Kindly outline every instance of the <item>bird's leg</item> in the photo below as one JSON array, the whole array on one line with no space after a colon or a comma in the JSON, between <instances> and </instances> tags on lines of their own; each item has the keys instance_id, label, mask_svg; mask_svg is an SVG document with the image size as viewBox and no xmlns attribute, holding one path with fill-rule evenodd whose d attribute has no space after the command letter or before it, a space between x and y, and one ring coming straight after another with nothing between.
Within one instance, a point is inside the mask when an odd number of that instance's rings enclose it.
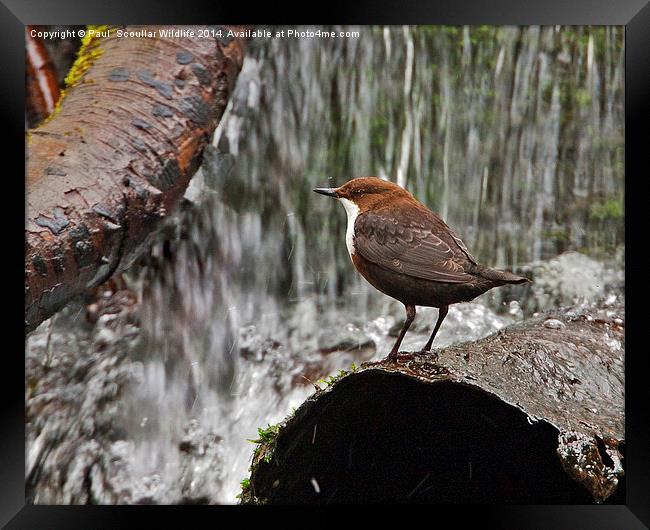
<instances>
[{"instance_id":1,"label":"bird's leg","mask_svg":"<svg viewBox=\"0 0 650 530\"><path fill-rule=\"evenodd\" d=\"M407 317L402 329L397 339L397 340L387 358L387 359L391 361L395 361L398 355L398 351L402 341L405 335L413 321L416 315L416 310L414 305L409 304L405 304L406 311L407 313Z\"/></svg>"},{"instance_id":2,"label":"bird's leg","mask_svg":"<svg viewBox=\"0 0 650 530\"><path fill-rule=\"evenodd\" d=\"M444 306L439 309L439 313L437 321L431 336L425 346L423 351L430 351L432 344L437 333L440 327L448 312L448 306Z\"/></svg>"}]
</instances>

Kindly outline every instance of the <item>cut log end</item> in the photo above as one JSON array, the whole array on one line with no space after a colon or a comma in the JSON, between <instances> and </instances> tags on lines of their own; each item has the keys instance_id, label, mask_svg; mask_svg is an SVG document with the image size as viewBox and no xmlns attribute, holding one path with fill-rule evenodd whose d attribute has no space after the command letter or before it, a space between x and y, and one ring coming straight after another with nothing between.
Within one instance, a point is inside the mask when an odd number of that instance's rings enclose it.
<instances>
[{"instance_id":1,"label":"cut log end","mask_svg":"<svg viewBox=\"0 0 650 530\"><path fill-rule=\"evenodd\" d=\"M603 424L585 422L579 412L570 411L589 402L600 403L605 396L568 396L554 408L550 397L561 385L558 367L564 360L548 366L546 388L537 379L542 371L531 365L520 370L520 378L529 378L514 385L511 371L485 363L485 358L496 357L493 340L514 346L516 340L528 340L530 353L560 338L544 341L539 334L549 314L474 342L438 351L438 358L417 356L397 363L366 363L357 371L344 375L328 388L317 392L277 429L277 435L259 445L253 457L251 477L241 495L242 503L297 504L376 503L511 503L544 504L625 503L625 492L622 459L623 433L609 423L609 416L603 413ZM576 348L576 329L567 313L553 316L565 324L563 338L577 356L586 353ZM530 393L519 392L519 400L512 400L507 388L529 386ZM450 360L451 356L475 367L463 371ZM462 359L462 351L472 352L473 362ZM612 410L617 411L622 394L613 399ZM481 369L496 370L482 377ZM583 381L584 389L592 389L588 381ZM530 362L521 351L521 361ZM583 326L588 320L575 320ZM621 354L614 348L612 356Z\"/></svg>"}]
</instances>

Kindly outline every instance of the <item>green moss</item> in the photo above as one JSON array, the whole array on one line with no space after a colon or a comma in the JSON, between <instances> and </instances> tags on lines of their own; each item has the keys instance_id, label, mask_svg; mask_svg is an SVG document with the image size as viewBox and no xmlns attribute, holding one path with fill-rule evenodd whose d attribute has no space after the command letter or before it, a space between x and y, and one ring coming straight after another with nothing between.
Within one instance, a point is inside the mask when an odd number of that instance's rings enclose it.
<instances>
[{"instance_id":1,"label":"green moss","mask_svg":"<svg viewBox=\"0 0 650 530\"><path fill-rule=\"evenodd\" d=\"M589 214L590 218L598 220L605 220L609 219L618 220L624 218L624 205L621 197L611 197L601 201L592 203L589 210Z\"/></svg>"},{"instance_id":2,"label":"green moss","mask_svg":"<svg viewBox=\"0 0 650 530\"><path fill-rule=\"evenodd\" d=\"M261 459L266 463L270 462L273 456L275 448L275 444L280 426L279 424L274 425L268 424L266 428L258 428L258 439L248 439L249 442L257 444L253 454L253 464Z\"/></svg>"},{"instance_id":3,"label":"green moss","mask_svg":"<svg viewBox=\"0 0 650 530\"><path fill-rule=\"evenodd\" d=\"M568 233L568 229L564 228L553 230L546 230L542 231L542 236L546 239L553 240L557 243L563 244L567 244L571 241Z\"/></svg>"},{"instance_id":4,"label":"green moss","mask_svg":"<svg viewBox=\"0 0 650 530\"><path fill-rule=\"evenodd\" d=\"M591 96L588 90L584 88L578 88L575 93L575 99L579 106L584 107L591 103Z\"/></svg>"},{"instance_id":5,"label":"green moss","mask_svg":"<svg viewBox=\"0 0 650 530\"><path fill-rule=\"evenodd\" d=\"M56 103L53 112L42 122L43 126L56 116L60 111L62 103L66 96L69 89L77 84L94 61L104 53L103 49L98 46L100 40L97 36L97 32L104 31L110 28L106 25L89 25L84 36L81 40L81 46L77 53L77 57L65 78L65 88L60 91L59 98ZM89 82L94 82L90 79Z\"/></svg>"},{"instance_id":6,"label":"green moss","mask_svg":"<svg viewBox=\"0 0 650 530\"><path fill-rule=\"evenodd\" d=\"M342 378L358 370L358 367L353 363L349 371L341 369L335 376L330 376L326 379L320 379L317 383L325 383L328 387L332 385L338 381Z\"/></svg>"},{"instance_id":7,"label":"green moss","mask_svg":"<svg viewBox=\"0 0 650 530\"><path fill-rule=\"evenodd\" d=\"M268 424L266 428L258 428L258 439L249 439L248 441L257 445L253 453L251 465L249 468L252 477L253 469L262 462L269 463L272 459L275 449L275 445L280 426L279 424L274 425ZM259 500L255 498L252 494L250 478L245 478L240 482L242 490L236 497L243 503L249 503L260 504Z\"/></svg>"},{"instance_id":8,"label":"green moss","mask_svg":"<svg viewBox=\"0 0 650 530\"><path fill-rule=\"evenodd\" d=\"M255 443L267 443L273 441L277 436L279 429L279 424L274 425L268 424L266 429L258 428L258 434L259 438L255 440L249 440L250 442Z\"/></svg>"},{"instance_id":9,"label":"green moss","mask_svg":"<svg viewBox=\"0 0 650 530\"><path fill-rule=\"evenodd\" d=\"M250 495L251 491L251 486L250 479L248 478L244 478L240 483L242 491L235 497L241 500L244 499Z\"/></svg>"},{"instance_id":10,"label":"green moss","mask_svg":"<svg viewBox=\"0 0 650 530\"><path fill-rule=\"evenodd\" d=\"M87 26L87 30L85 35L81 41L81 46L77 54L77 58L73 64L65 79L66 88L72 87L78 83L84 74L97 58L105 52L99 45L100 39L96 36L98 32L104 31L110 28L106 25L100 26Z\"/></svg>"}]
</instances>

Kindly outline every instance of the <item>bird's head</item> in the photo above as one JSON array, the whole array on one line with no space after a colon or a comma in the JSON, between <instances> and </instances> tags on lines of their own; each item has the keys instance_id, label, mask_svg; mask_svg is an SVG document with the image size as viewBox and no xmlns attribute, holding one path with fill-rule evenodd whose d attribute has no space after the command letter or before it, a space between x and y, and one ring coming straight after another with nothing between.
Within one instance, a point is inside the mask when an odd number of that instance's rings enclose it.
<instances>
[{"instance_id":1,"label":"bird's head","mask_svg":"<svg viewBox=\"0 0 650 530\"><path fill-rule=\"evenodd\" d=\"M362 177L353 179L337 188L314 188L314 192L329 196L340 200L347 209L353 205L362 213L379 206L387 202L400 198L412 198L411 194L400 186L389 181L374 177Z\"/></svg>"}]
</instances>

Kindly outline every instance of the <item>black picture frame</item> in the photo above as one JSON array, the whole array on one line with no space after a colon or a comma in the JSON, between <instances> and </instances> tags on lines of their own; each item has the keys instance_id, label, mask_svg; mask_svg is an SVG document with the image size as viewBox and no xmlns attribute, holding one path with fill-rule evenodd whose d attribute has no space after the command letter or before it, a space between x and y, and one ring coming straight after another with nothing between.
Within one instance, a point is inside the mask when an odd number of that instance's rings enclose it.
<instances>
[{"instance_id":1,"label":"black picture frame","mask_svg":"<svg viewBox=\"0 0 650 530\"><path fill-rule=\"evenodd\" d=\"M650 482L649 391L644 368L647 355L642 348L642 309L634 310L642 295L637 286L644 286L644 256L645 224L641 214L646 193L650 92L650 5L644 0L576 0L569 2L558 0L497 0L391 1L331 2L320 6L292 7L268 3L264 6L227 2L152 0L133 2L99 2L95 0L65 0L51 3L46 0L2 0L0 7L1 70L0 103L4 133L3 166L13 161L3 180L4 192L3 241L7 249L2 261L8 267L3 284L5 333L10 337L2 361L5 368L2 378L0 457L0 523L9 528L120 528L137 519L152 527L161 515L168 520L169 510L142 509L135 507L74 507L25 505L24 474L25 429L24 402L24 310L24 295L20 278L24 278L23 242L24 226L24 182L17 176L24 165L24 26L30 24L143 23L189 24L203 22L277 24L297 23L390 24L511 24L626 25L626 122L626 196L625 205L626 237L626 284L634 287L626 292L626 431L626 506L441 506L419 509L441 522L451 515L455 527L473 522L473 526L505 528L608 528L648 528L650 524ZM223 509L246 518L252 510L234 507L205 507L201 510ZM309 525L318 515L312 510L294 519ZM382 514L385 510L375 506L372 510L354 509L357 516ZM202 513L206 515L223 524L222 514ZM410 507L407 514L416 514Z\"/></svg>"}]
</instances>

